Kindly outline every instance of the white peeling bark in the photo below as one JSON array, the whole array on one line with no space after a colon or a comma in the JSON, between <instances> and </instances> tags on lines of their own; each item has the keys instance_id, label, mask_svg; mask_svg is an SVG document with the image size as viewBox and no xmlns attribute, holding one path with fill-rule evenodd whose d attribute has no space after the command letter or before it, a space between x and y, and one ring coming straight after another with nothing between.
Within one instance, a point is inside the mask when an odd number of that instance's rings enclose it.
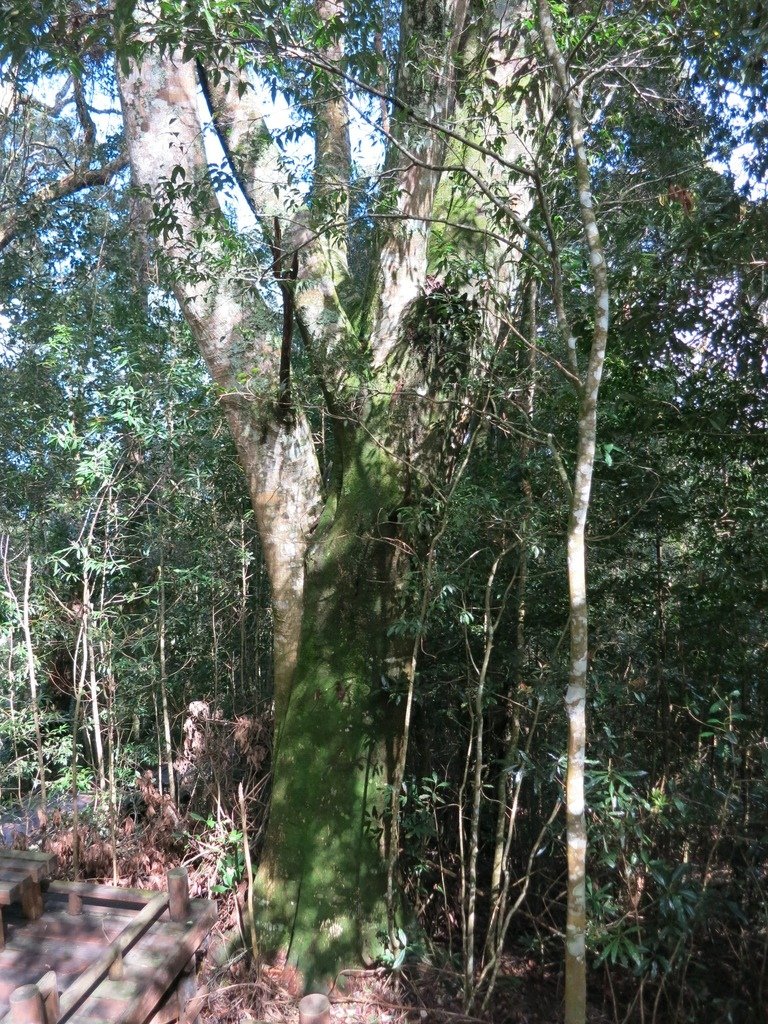
<instances>
[{"instance_id":1,"label":"white peeling bark","mask_svg":"<svg viewBox=\"0 0 768 1024\"><path fill-rule=\"evenodd\" d=\"M570 653L569 682L565 698L568 721L568 761L566 783L567 850L568 868L566 943L565 1024L584 1024L586 1017L586 870L587 836L584 788L586 737L586 707L588 656L588 615L585 538L596 446L598 393L603 370L609 326L609 287L606 261L595 213L581 105L562 53L556 40L551 8L547 0L538 0L539 20L543 44L566 103L584 241L589 255L592 276L594 328L587 370L581 385L576 458L567 543L570 619Z\"/></svg>"},{"instance_id":2,"label":"white peeling bark","mask_svg":"<svg viewBox=\"0 0 768 1024\"><path fill-rule=\"evenodd\" d=\"M392 130L394 144L390 146L385 177L395 192L390 229L380 249L377 293L378 301L371 340L374 366L381 367L386 363L397 342L404 317L423 289L428 268L429 219L432 215L441 174L440 165L446 151L446 139L440 131L417 127L396 110ZM401 23L401 56L396 75L395 92L400 100L432 122L445 125L454 113L456 97L455 62L467 14L468 0L447 0L442 15L446 44L441 65L433 68L427 86L410 42L413 36L424 41L424 62L435 62L429 46L434 24L425 24L434 13L432 7L415 0L403 4ZM407 152L416 157L417 163L410 159Z\"/></svg>"},{"instance_id":3,"label":"white peeling bark","mask_svg":"<svg viewBox=\"0 0 768 1024\"><path fill-rule=\"evenodd\" d=\"M146 205L172 213L168 231L159 235L158 246L172 276L174 292L221 396L247 478L271 584L274 615L275 691L278 706L288 697L298 650L305 552L320 509L321 481L310 430L303 414L281 415L276 411L280 357L280 329L258 298L238 281L216 233L205 220L217 214L214 196L206 202L207 163L198 108L198 83L195 65L178 57L169 60L149 51L125 75L118 73L130 160L135 183L146 194ZM255 382L251 390L242 382L245 378Z\"/></svg>"}]
</instances>

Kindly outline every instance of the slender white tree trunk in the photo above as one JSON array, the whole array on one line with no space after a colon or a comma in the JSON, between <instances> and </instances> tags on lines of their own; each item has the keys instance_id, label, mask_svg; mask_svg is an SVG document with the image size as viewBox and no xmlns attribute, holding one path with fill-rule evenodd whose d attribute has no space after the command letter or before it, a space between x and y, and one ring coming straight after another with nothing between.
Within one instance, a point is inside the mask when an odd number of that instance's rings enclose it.
<instances>
[{"instance_id":1,"label":"slender white tree trunk","mask_svg":"<svg viewBox=\"0 0 768 1024\"><path fill-rule=\"evenodd\" d=\"M28 676L33 715L39 778L41 806L44 814L46 809L46 797L47 791L45 773L42 728L34 649L30 620L30 594L32 575L32 559L29 555L26 560L25 579L22 606L22 628L24 636Z\"/></svg>"},{"instance_id":2,"label":"slender white tree trunk","mask_svg":"<svg viewBox=\"0 0 768 1024\"><path fill-rule=\"evenodd\" d=\"M174 804L177 798L174 771L174 764L170 713L168 695L168 685L166 651L167 630L166 615L166 595L163 554L158 569L158 611L159 677L163 725L164 753L168 774L168 791ZM161 769L162 765L158 763L158 788L162 791Z\"/></svg>"},{"instance_id":3,"label":"slender white tree trunk","mask_svg":"<svg viewBox=\"0 0 768 1024\"><path fill-rule=\"evenodd\" d=\"M598 393L603 370L609 325L609 287L606 260L595 214L579 89L573 81L556 39L551 7L548 0L538 0L539 20L543 44L565 102L574 159L576 184L584 239L591 266L593 291L593 336L586 370L580 381L577 444L567 541L570 624L570 649L569 680L565 700L568 723L568 751L566 785L567 852L568 868L566 941L565 1024L584 1024L586 1017L586 872L587 836L585 805L586 706L588 662L588 615L585 538L596 446ZM578 370L574 344L571 348L572 365Z\"/></svg>"}]
</instances>

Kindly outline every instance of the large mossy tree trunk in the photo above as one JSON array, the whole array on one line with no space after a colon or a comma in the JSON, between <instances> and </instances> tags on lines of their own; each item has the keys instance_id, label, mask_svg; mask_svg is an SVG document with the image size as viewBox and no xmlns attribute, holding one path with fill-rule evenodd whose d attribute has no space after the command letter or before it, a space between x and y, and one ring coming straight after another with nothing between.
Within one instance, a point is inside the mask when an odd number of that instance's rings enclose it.
<instances>
[{"instance_id":1,"label":"large mossy tree trunk","mask_svg":"<svg viewBox=\"0 0 768 1024\"><path fill-rule=\"evenodd\" d=\"M132 173L163 269L220 394L246 476L270 578L274 633L276 727L271 810L259 877L264 925L280 924L275 936L308 982L326 979L342 966L366 961L386 931L386 786L399 749L402 710L393 698L403 675L391 630L406 567L402 510L446 482L466 434L478 388L487 386L489 362L478 354L478 336L504 337L499 308L512 308L518 243L499 245L497 232L479 255L476 238L499 213L495 192L473 197L470 231L475 265L482 254L488 277L474 295L428 276L431 217L447 224L437 187L473 188L460 170L445 178L444 170L473 149L473 176L494 169L497 152L510 168L523 150L508 116L501 129L494 113L497 89L510 86L519 72L526 2L483 16L489 46L467 46L465 0L403 0L399 57L391 86L398 98L385 117L389 145L372 234L350 265L353 225L347 221L352 183L347 86L331 73L344 59L343 6L332 0L317 0L309 64L314 97L315 188L298 209L270 143L248 70L254 51L223 42L193 63L183 32L148 15L121 31L131 44L118 75ZM243 246L224 218L208 167L199 89L243 195L259 218L262 258ZM461 80L470 51L474 85L489 89L488 123L499 136L492 151L478 138L477 91L468 86L468 139L449 152L450 133L461 127ZM333 436L331 481L324 483L303 395L319 384ZM253 284L253 260L262 259L262 275L276 283L282 298L282 318ZM525 211L526 186L516 179L505 187L510 206ZM290 358L299 345L310 367L303 389ZM443 237L458 254L464 242Z\"/></svg>"},{"instance_id":2,"label":"large mossy tree trunk","mask_svg":"<svg viewBox=\"0 0 768 1024\"><path fill-rule=\"evenodd\" d=\"M340 492L321 520L307 555L302 626L297 666L291 692L277 705L273 789L267 840L260 873L266 920L284 924L284 941L291 962L300 964L308 983L328 982L341 963L364 963L386 944L385 870L387 785L391 779L402 716L402 704L393 699L402 691L399 662L387 632L396 612L397 582L406 565L398 544L397 510L403 500L401 476L396 465L382 466L387 457L368 444L354 444L356 460L345 472Z\"/></svg>"}]
</instances>

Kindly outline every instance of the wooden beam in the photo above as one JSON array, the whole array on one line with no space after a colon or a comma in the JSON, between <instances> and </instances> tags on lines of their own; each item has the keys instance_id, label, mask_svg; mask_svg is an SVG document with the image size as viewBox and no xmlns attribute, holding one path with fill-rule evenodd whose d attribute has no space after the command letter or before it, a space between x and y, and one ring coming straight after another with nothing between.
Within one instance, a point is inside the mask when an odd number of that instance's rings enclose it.
<instances>
[{"instance_id":1,"label":"wooden beam","mask_svg":"<svg viewBox=\"0 0 768 1024\"><path fill-rule=\"evenodd\" d=\"M142 906L157 896L157 891L137 889L119 888L119 887L81 882L51 881L47 887L47 891L59 895L67 896L72 892L89 902L118 903L123 903L129 906Z\"/></svg>"},{"instance_id":2,"label":"wooden beam","mask_svg":"<svg viewBox=\"0 0 768 1024\"><path fill-rule=\"evenodd\" d=\"M7 880L0 880L0 907L5 906L9 906L13 903L18 903L24 879L16 879L12 881Z\"/></svg>"},{"instance_id":3,"label":"wooden beam","mask_svg":"<svg viewBox=\"0 0 768 1024\"><path fill-rule=\"evenodd\" d=\"M0 860L0 877L10 877L23 873L25 877L29 877L38 882L46 875L48 870L47 865L38 861L25 861L14 858L4 858Z\"/></svg>"},{"instance_id":4,"label":"wooden beam","mask_svg":"<svg viewBox=\"0 0 768 1024\"><path fill-rule=\"evenodd\" d=\"M24 862L26 866L33 868L41 874L49 870L51 865L56 859L56 854L37 851L5 850L0 850L0 864L14 860Z\"/></svg>"}]
</instances>

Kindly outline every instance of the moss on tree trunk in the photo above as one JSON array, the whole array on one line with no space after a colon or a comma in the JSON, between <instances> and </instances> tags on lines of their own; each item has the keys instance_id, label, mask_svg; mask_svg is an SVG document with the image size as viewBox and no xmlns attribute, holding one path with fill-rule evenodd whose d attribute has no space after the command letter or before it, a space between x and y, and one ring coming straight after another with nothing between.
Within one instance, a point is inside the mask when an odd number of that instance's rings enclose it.
<instances>
[{"instance_id":1,"label":"moss on tree trunk","mask_svg":"<svg viewBox=\"0 0 768 1024\"><path fill-rule=\"evenodd\" d=\"M396 511L403 491L396 466L374 445L346 444L341 488L320 522L307 559L301 638L295 677L290 692L280 695L277 702L273 789L270 818L260 877L262 935L266 946L285 948L289 961L302 971L307 988L329 982L341 967L362 964L380 953L386 940L385 788L392 769L402 713L388 695L392 668L388 637L398 565Z\"/></svg>"}]
</instances>

